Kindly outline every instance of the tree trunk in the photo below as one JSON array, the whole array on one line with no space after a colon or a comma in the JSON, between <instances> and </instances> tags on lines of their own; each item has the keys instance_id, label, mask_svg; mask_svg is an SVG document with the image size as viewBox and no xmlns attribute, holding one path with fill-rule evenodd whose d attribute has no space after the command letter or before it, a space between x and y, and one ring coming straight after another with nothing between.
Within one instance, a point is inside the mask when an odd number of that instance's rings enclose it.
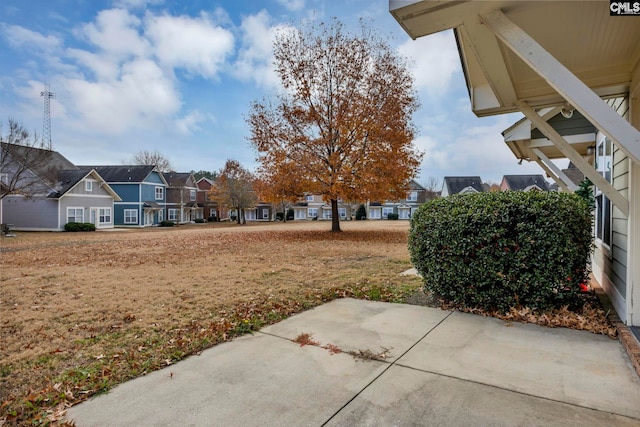
<instances>
[{"instance_id":1,"label":"tree trunk","mask_svg":"<svg viewBox=\"0 0 640 427\"><path fill-rule=\"evenodd\" d=\"M338 202L339 201L331 199L332 221L332 227L331 231L334 232L341 232L340 225L340 220L338 210Z\"/></svg>"}]
</instances>

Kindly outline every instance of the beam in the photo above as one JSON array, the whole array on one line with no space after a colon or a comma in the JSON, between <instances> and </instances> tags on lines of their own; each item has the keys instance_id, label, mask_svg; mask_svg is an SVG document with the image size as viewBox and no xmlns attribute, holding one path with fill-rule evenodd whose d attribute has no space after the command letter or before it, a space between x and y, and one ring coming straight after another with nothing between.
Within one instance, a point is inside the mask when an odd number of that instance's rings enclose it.
<instances>
[{"instance_id":1,"label":"beam","mask_svg":"<svg viewBox=\"0 0 640 427\"><path fill-rule=\"evenodd\" d=\"M533 148L532 151L537 158L538 163L556 182L560 186L566 191L573 192L578 188L566 175L563 171L559 168L542 152L538 148Z\"/></svg>"},{"instance_id":2,"label":"beam","mask_svg":"<svg viewBox=\"0 0 640 427\"><path fill-rule=\"evenodd\" d=\"M523 30L514 23L499 9L485 14L480 14L481 19L487 26L502 42L539 75L564 98L568 101L589 120L592 124L606 135L624 152L637 163L640 162L640 132L609 106L587 86Z\"/></svg>"},{"instance_id":3,"label":"beam","mask_svg":"<svg viewBox=\"0 0 640 427\"><path fill-rule=\"evenodd\" d=\"M480 22L477 15L472 15L470 19L465 20L461 29L470 41L470 45L476 60L481 68L485 77L486 77L493 92L501 105L512 105L517 98L509 72L503 59L503 55L498 42L493 34L485 29L485 25Z\"/></svg>"},{"instance_id":4,"label":"beam","mask_svg":"<svg viewBox=\"0 0 640 427\"><path fill-rule=\"evenodd\" d=\"M620 211L628 218L629 212L629 201L617 190L584 159L549 123L545 121L525 102L517 100L516 105L520 110L547 138L553 142L556 146L585 176L589 178L594 185L599 188Z\"/></svg>"}]
</instances>

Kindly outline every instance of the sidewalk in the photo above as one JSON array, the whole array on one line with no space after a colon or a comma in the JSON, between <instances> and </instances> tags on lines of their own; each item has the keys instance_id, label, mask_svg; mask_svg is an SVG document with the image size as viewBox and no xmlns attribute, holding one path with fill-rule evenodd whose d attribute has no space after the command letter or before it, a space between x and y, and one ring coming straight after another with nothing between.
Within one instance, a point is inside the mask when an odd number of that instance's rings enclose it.
<instances>
[{"instance_id":1,"label":"sidewalk","mask_svg":"<svg viewBox=\"0 0 640 427\"><path fill-rule=\"evenodd\" d=\"M341 299L299 314L252 335L219 345L179 363L118 386L109 393L71 408L67 417L79 426L323 426L402 426L413 425L456 426L466 425L491 426L533 425L542 426L580 425L585 426L640 426L640 381L619 341L586 332L506 322L495 319L419 306ZM294 341L306 332L316 344L301 345Z\"/></svg>"}]
</instances>

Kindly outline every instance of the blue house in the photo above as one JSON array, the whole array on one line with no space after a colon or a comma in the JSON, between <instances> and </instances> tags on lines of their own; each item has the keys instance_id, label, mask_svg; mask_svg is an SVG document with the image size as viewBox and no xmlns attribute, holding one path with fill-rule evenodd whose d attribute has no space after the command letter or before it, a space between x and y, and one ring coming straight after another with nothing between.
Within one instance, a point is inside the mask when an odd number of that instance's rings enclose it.
<instances>
[{"instance_id":1,"label":"blue house","mask_svg":"<svg viewBox=\"0 0 640 427\"><path fill-rule=\"evenodd\" d=\"M80 166L80 168L93 169L98 172L122 200L114 203L114 223L116 227L145 227L157 225L165 219L164 215L166 200L166 191L168 184L161 172L153 165L126 165L122 166Z\"/></svg>"}]
</instances>

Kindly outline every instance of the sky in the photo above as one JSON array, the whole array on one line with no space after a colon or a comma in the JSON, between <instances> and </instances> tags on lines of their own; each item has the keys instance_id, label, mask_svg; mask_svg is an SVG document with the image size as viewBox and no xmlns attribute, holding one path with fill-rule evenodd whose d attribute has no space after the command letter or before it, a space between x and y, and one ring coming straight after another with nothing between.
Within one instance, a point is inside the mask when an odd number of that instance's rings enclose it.
<instances>
[{"instance_id":1,"label":"sky","mask_svg":"<svg viewBox=\"0 0 640 427\"><path fill-rule=\"evenodd\" d=\"M279 81L273 69L272 44L275 33L289 27L299 27L308 21L327 22L335 16L347 26L357 31L359 18L369 19L373 29L403 56L409 58L421 106L412 118L418 130L414 143L424 156L417 181L423 184L434 178L441 183L444 176L480 176L485 182L499 183L505 174L545 174L534 162L519 164L502 139L501 132L523 117L519 114L477 118L472 111L452 31L411 40L388 12L388 0L112 0L1 0L0 5L0 133L5 133L9 118L22 123L27 130L43 135L44 86L47 82L54 97L50 99L52 147L75 164L127 164L140 150L157 151L164 155L178 172L220 170L228 158L236 160L249 170L256 169L255 152L249 142L250 130L245 121L251 103L271 96L279 90Z\"/></svg>"}]
</instances>

